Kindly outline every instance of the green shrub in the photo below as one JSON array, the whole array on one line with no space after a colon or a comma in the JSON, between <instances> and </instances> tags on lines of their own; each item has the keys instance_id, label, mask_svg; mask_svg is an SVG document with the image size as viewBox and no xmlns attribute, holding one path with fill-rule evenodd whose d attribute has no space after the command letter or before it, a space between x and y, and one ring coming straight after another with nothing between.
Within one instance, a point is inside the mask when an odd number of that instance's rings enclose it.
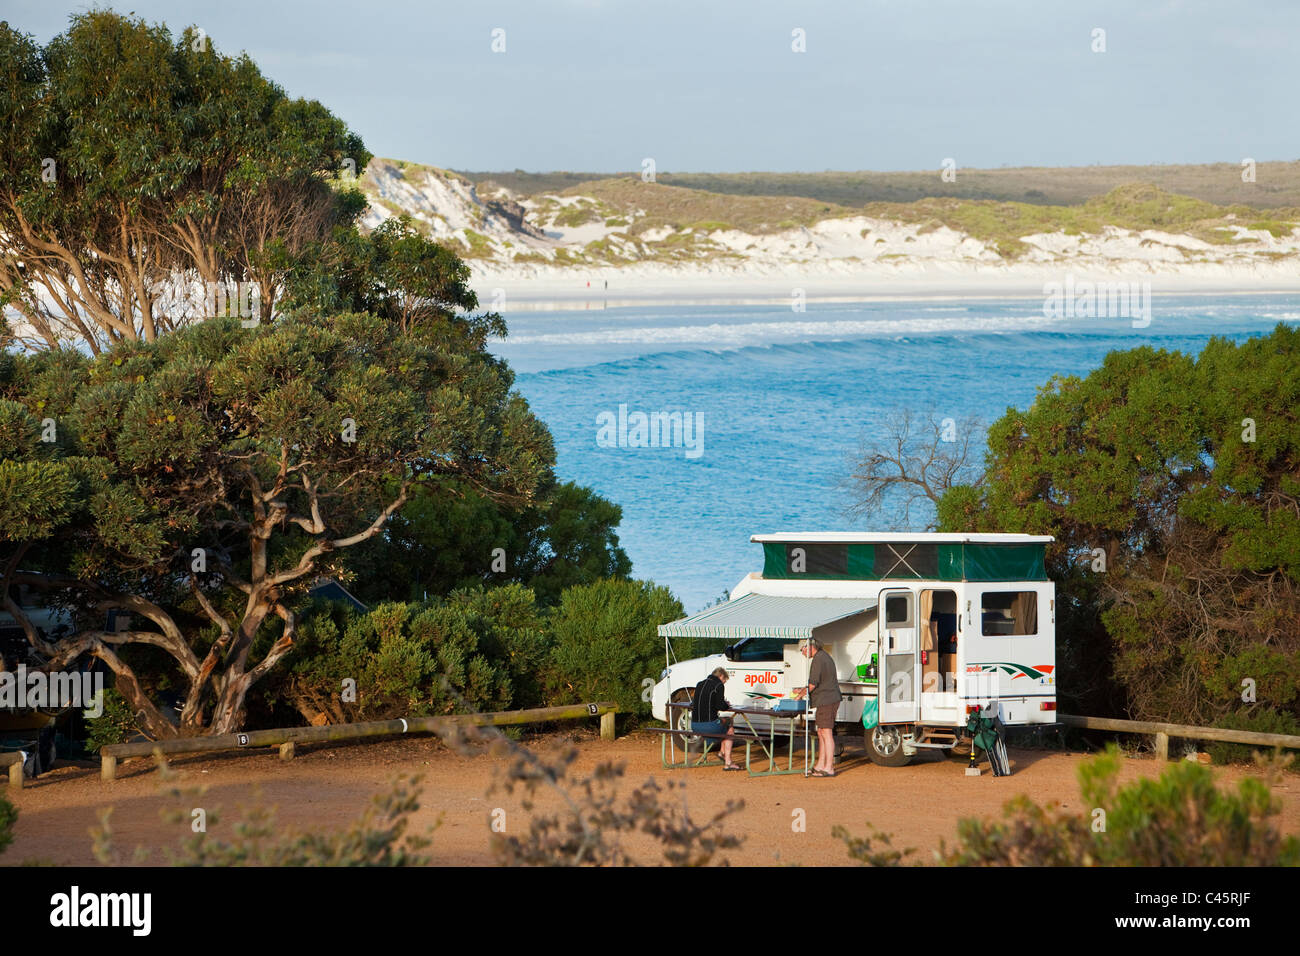
<instances>
[{"instance_id":1,"label":"green shrub","mask_svg":"<svg viewBox=\"0 0 1300 956\"><path fill-rule=\"evenodd\" d=\"M1098 866L1134 866L1167 867L1300 865L1300 838L1282 835L1271 820L1281 808L1264 782L1251 778L1241 780L1235 792L1217 789L1210 769L1187 761L1170 765L1158 779L1141 779L1120 789L1116 784L1122 757L1114 744L1106 752L1080 765L1079 774L1084 813L1067 812L1054 803L1041 807L1022 795L1006 804L1003 821L961 820L958 826L958 845L953 851L941 850L941 858L949 865Z\"/></svg>"},{"instance_id":2,"label":"green shrub","mask_svg":"<svg viewBox=\"0 0 1300 956\"><path fill-rule=\"evenodd\" d=\"M1284 238L1290 235L1294 228L1294 224L1288 222L1284 222L1273 220L1264 220L1250 223L1247 228L1254 231L1259 230L1266 231L1276 238Z\"/></svg>"},{"instance_id":3,"label":"green shrub","mask_svg":"<svg viewBox=\"0 0 1300 956\"><path fill-rule=\"evenodd\" d=\"M491 241L487 236L466 227L464 231L466 238L463 243L466 249L466 257L480 258L489 257L493 254L493 246Z\"/></svg>"},{"instance_id":4,"label":"green shrub","mask_svg":"<svg viewBox=\"0 0 1300 956\"><path fill-rule=\"evenodd\" d=\"M892 838L887 834L868 825L868 835L862 838L854 837L847 828L841 825L837 825L832 828L832 837L844 842L850 857L862 865L877 867L891 867L900 865L905 857L915 852L914 848L895 849L892 844Z\"/></svg>"},{"instance_id":5,"label":"green shrub","mask_svg":"<svg viewBox=\"0 0 1300 956\"><path fill-rule=\"evenodd\" d=\"M363 615L335 608L317 608L304 617L296 660L276 691L310 721L321 722L322 716L334 723L451 713L495 711L540 704L549 647L530 589L516 584L492 589L454 592L444 599L418 604L384 603ZM346 681L355 681L355 700L345 699Z\"/></svg>"},{"instance_id":6,"label":"green shrub","mask_svg":"<svg viewBox=\"0 0 1300 956\"><path fill-rule=\"evenodd\" d=\"M552 647L551 636L545 628L533 590L519 583L496 587L460 590L452 593L446 602L477 636L479 651L498 663L507 675L510 686L510 709L522 709L544 706L544 689L548 681Z\"/></svg>"},{"instance_id":7,"label":"green shrub","mask_svg":"<svg viewBox=\"0 0 1300 956\"><path fill-rule=\"evenodd\" d=\"M642 699L643 681L656 679L663 667L663 643L657 634L657 625L682 618L684 608L668 589L647 582L609 579L567 589L549 619L554 642L554 678L550 694L553 703L608 700L616 703L621 713L649 715L649 702Z\"/></svg>"},{"instance_id":8,"label":"green shrub","mask_svg":"<svg viewBox=\"0 0 1300 956\"><path fill-rule=\"evenodd\" d=\"M593 223L599 223L605 220L598 208L589 203L584 201L564 209L555 216L554 223L557 227L574 228Z\"/></svg>"},{"instance_id":9,"label":"green shrub","mask_svg":"<svg viewBox=\"0 0 1300 956\"><path fill-rule=\"evenodd\" d=\"M1300 735L1300 723L1293 714L1269 707L1233 713L1216 720L1216 726L1221 728L1280 734ZM1207 747L1215 764L1250 763L1254 753L1262 748L1238 744L1214 742Z\"/></svg>"},{"instance_id":10,"label":"green shrub","mask_svg":"<svg viewBox=\"0 0 1300 956\"><path fill-rule=\"evenodd\" d=\"M87 736L85 746L91 752L98 751L102 746L124 742L137 732L138 728L131 706L115 688L107 688L103 695L103 710L100 717L86 719Z\"/></svg>"},{"instance_id":11,"label":"green shrub","mask_svg":"<svg viewBox=\"0 0 1300 956\"><path fill-rule=\"evenodd\" d=\"M0 796L0 855L11 844L13 837L13 829L17 819L18 811L4 796Z\"/></svg>"}]
</instances>

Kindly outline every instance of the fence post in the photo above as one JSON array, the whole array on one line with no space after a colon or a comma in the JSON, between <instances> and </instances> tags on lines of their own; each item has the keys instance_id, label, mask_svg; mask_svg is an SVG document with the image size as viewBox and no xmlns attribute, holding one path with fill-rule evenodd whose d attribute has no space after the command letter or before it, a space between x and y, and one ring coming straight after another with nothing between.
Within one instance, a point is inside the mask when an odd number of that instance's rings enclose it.
<instances>
[{"instance_id":1,"label":"fence post","mask_svg":"<svg viewBox=\"0 0 1300 956\"><path fill-rule=\"evenodd\" d=\"M1157 761L1164 762L1168 761L1169 739L1168 733L1159 732L1155 734L1155 754Z\"/></svg>"},{"instance_id":2,"label":"fence post","mask_svg":"<svg viewBox=\"0 0 1300 956\"><path fill-rule=\"evenodd\" d=\"M611 741L615 739L615 724L616 712L610 711L601 715L601 739Z\"/></svg>"},{"instance_id":3,"label":"fence post","mask_svg":"<svg viewBox=\"0 0 1300 956\"><path fill-rule=\"evenodd\" d=\"M9 785L15 789L21 789L23 786L23 764L21 758L9 764L8 773Z\"/></svg>"},{"instance_id":4,"label":"fence post","mask_svg":"<svg viewBox=\"0 0 1300 956\"><path fill-rule=\"evenodd\" d=\"M104 754L101 750L101 779L106 782L113 782L115 779L115 774L117 763L117 757L112 755Z\"/></svg>"},{"instance_id":5,"label":"fence post","mask_svg":"<svg viewBox=\"0 0 1300 956\"><path fill-rule=\"evenodd\" d=\"M281 760L286 761L292 760L295 755L295 743L292 741L288 741L281 744L279 748L279 755Z\"/></svg>"}]
</instances>

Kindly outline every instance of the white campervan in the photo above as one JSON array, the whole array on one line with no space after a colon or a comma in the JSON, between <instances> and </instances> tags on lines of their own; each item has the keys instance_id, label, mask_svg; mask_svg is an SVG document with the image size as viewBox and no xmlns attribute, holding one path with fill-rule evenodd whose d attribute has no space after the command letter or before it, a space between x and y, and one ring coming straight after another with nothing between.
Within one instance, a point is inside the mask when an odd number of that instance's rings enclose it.
<instances>
[{"instance_id":1,"label":"white campervan","mask_svg":"<svg viewBox=\"0 0 1300 956\"><path fill-rule=\"evenodd\" d=\"M780 700L806 683L808 661L797 652L800 638L817 637L834 660L844 697L836 721L860 726L865 703L874 698L879 707L879 725L866 732L866 750L876 764L901 767L922 747L951 751L960 741L970 713L999 718L1006 727L1056 725L1055 590L1045 573L1044 550L1051 537L1014 534L856 533L789 533L752 536L764 549L764 572L748 574L733 590L728 601L657 629L665 641L667 665L652 693L653 715L665 721L668 701L688 700L696 684L719 665L731 672L725 690L731 703ZM673 642L684 637L698 650L716 642L717 652L676 663ZM676 718L689 729L689 711Z\"/></svg>"}]
</instances>

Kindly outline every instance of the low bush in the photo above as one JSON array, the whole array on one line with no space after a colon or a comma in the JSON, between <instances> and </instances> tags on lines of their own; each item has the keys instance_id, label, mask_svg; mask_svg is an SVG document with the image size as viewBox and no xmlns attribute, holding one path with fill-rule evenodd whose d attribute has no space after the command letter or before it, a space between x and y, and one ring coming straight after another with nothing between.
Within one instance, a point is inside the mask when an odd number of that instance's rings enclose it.
<instances>
[{"instance_id":1,"label":"low bush","mask_svg":"<svg viewBox=\"0 0 1300 956\"><path fill-rule=\"evenodd\" d=\"M514 585L487 591L454 592L447 599L419 604L386 603L361 616L336 607L320 608L306 617L301 629L300 652L278 691L311 723L348 722L415 716L510 709L517 699L527 704L539 702L541 681L538 672L545 665L547 645L529 589Z\"/></svg>"},{"instance_id":2,"label":"low bush","mask_svg":"<svg viewBox=\"0 0 1300 956\"><path fill-rule=\"evenodd\" d=\"M1263 707L1249 711L1241 711L1219 718L1215 724L1220 728L1279 734L1300 735L1300 723L1293 714L1268 707ZM1264 749L1247 745L1216 742L1210 744L1207 748L1215 764L1250 763L1255 752Z\"/></svg>"},{"instance_id":3,"label":"low bush","mask_svg":"<svg viewBox=\"0 0 1300 956\"><path fill-rule=\"evenodd\" d=\"M614 702L621 713L649 716L649 703L645 680L656 681L663 668L663 642L657 633L657 625L684 617L683 607L667 588L647 582L609 579L565 590L558 607L550 613L549 627L554 639L552 703L607 700Z\"/></svg>"},{"instance_id":4,"label":"low bush","mask_svg":"<svg viewBox=\"0 0 1300 956\"><path fill-rule=\"evenodd\" d=\"M13 829L17 818L18 812L4 796L0 796L0 855L11 844L13 837Z\"/></svg>"},{"instance_id":5,"label":"low bush","mask_svg":"<svg viewBox=\"0 0 1300 956\"><path fill-rule=\"evenodd\" d=\"M1042 808L1023 796L1007 803L1002 821L961 820L958 827L958 845L952 851L940 851L944 862L951 865L1100 866L1134 866L1167 867L1300 865L1300 838L1283 836L1272 821L1281 808L1265 782L1251 778L1240 781L1235 792L1217 788L1211 770L1198 764L1182 762L1170 765L1158 779L1141 779L1121 788L1116 784L1122 757L1114 746L1080 766L1079 776L1085 814L1066 812L1054 803Z\"/></svg>"},{"instance_id":6,"label":"low bush","mask_svg":"<svg viewBox=\"0 0 1300 956\"><path fill-rule=\"evenodd\" d=\"M88 751L96 752L103 746L127 741L137 732L138 726L129 703L116 689L108 688L103 693L103 711L99 717L86 719L85 723L87 731L85 747Z\"/></svg>"},{"instance_id":7,"label":"low bush","mask_svg":"<svg viewBox=\"0 0 1300 956\"><path fill-rule=\"evenodd\" d=\"M1189 762L1171 764L1158 779L1142 779L1120 788L1117 782L1122 756L1113 743L1106 751L1084 762L1078 770L1084 812L1068 811L1054 801L1042 807L1023 794L1005 803L1001 820L962 819L958 824L956 845L935 851L936 861L949 866L1142 866L1147 867L1300 866L1300 838L1281 835L1273 819L1281 809L1264 780L1250 778L1240 781L1235 791L1219 789L1209 768ZM894 851L888 835L872 829L866 838L856 838L841 826L832 833L844 842L851 858L871 866L896 866L911 850ZM1281 764L1263 766L1274 780Z\"/></svg>"},{"instance_id":8,"label":"low bush","mask_svg":"<svg viewBox=\"0 0 1300 956\"><path fill-rule=\"evenodd\" d=\"M711 865L722 851L739 848L744 838L724 832L723 821L744 808L743 800L729 800L724 807L702 822L692 818L686 806L683 783L670 780L662 787L652 778L624 795L618 788L623 772L622 764L601 763L587 776L576 780L569 771L579 752L574 746L544 758L493 733L495 754L509 757L489 793L521 791L521 805L530 816L528 828L518 836L494 829L492 847L499 864L514 866L633 866L651 862L630 854L621 837L639 832L651 838L660 856L653 863L677 867ZM548 813L538 808L538 794L547 790L560 798L557 812ZM727 866L725 857L715 861Z\"/></svg>"}]
</instances>

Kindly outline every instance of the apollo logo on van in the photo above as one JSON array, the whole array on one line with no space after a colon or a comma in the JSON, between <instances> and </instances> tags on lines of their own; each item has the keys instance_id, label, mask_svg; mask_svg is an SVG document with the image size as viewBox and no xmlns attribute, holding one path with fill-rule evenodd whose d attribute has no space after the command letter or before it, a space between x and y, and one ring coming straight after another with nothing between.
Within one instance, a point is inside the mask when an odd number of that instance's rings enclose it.
<instances>
[{"instance_id":1,"label":"apollo logo on van","mask_svg":"<svg viewBox=\"0 0 1300 956\"><path fill-rule=\"evenodd\" d=\"M745 675L744 682L751 687L762 684L776 684L779 680L781 675L769 671L761 674L752 673Z\"/></svg>"}]
</instances>

